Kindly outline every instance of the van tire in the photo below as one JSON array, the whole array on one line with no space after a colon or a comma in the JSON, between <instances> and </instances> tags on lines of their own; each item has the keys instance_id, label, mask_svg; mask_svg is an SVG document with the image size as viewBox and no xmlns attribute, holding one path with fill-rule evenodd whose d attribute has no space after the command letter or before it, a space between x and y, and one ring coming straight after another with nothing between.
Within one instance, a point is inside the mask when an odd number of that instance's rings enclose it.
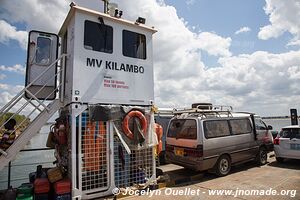
<instances>
[{"instance_id":1,"label":"van tire","mask_svg":"<svg viewBox=\"0 0 300 200\"><path fill-rule=\"evenodd\" d=\"M280 157L276 157L276 161L279 163L283 163L284 162L284 158Z\"/></svg>"},{"instance_id":2,"label":"van tire","mask_svg":"<svg viewBox=\"0 0 300 200\"><path fill-rule=\"evenodd\" d=\"M267 164L267 160L268 156L267 153L266 148L262 147L261 146L257 155L257 159L256 157L257 162L259 165L263 165Z\"/></svg>"},{"instance_id":3,"label":"van tire","mask_svg":"<svg viewBox=\"0 0 300 200\"><path fill-rule=\"evenodd\" d=\"M230 172L231 168L231 160L229 156L227 155L222 155L218 160L215 167L215 171L218 176L225 176Z\"/></svg>"},{"instance_id":4,"label":"van tire","mask_svg":"<svg viewBox=\"0 0 300 200\"><path fill-rule=\"evenodd\" d=\"M162 151L159 155L159 159L160 165L164 165L167 164L166 159L165 151Z\"/></svg>"}]
</instances>

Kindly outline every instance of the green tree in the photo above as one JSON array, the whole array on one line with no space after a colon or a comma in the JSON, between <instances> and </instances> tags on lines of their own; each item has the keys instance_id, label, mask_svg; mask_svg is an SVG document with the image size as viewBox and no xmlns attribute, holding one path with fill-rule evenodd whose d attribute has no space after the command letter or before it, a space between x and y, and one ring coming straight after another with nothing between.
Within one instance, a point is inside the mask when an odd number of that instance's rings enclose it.
<instances>
[{"instance_id":1,"label":"green tree","mask_svg":"<svg viewBox=\"0 0 300 200\"><path fill-rule=\"evenodd\" d=\"M24 130L29 124L30 123L30 119L23 115L20 115L18 114L14 116L13 119L15 119L17 123L16 126L17 129L16 132L18 134ZM7 112L9 113L5 113L0 119L0 126L1 126L9 120L14 114L15 113ZM0 129L1 133L3 133L4 129L4 125L1 130Z\"/></svg>"}]
</instances>

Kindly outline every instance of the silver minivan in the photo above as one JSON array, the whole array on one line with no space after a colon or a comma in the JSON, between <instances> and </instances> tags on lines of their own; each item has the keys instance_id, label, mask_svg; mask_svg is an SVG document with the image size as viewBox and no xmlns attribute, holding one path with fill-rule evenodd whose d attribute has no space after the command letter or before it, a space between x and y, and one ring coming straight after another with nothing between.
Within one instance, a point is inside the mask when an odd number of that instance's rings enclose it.
<instances>
[{"instance_id":1,"label":"silver minivan","mask_svg":"<svg viewBox=\"0 0 300 200\"><path fill-rule=\"evenodd\" d=\"M190 110L179 111L170 121L167 132L166 145L166 160L171 163L195 170L202 171L212 169L220 176L224 176L229 173L232 165L256 159L258 163L262 165L267 163L267 153L273 150L273 138L269 130L271 126L267 127L260 117L250 113L234 113L230 111L214 110L213 109L205 110L195 108Z\"/></svg>"}]
</instances>

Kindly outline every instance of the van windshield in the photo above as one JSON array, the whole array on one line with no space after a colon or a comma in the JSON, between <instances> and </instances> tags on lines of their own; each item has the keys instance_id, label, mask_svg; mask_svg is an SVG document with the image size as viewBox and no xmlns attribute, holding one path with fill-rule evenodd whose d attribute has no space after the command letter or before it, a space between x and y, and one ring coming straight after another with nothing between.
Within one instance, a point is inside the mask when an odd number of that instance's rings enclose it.
<instances>
[{"instance_id":1,"label":"van windshield","mask_svg":"<svg viewBox=\"0 0 300 200\"><path fill-rule=\"evenodd\" d=\"M168 130L167 136L172 138L181 139L197 139L197 131L196 120L188 119L176 119L171 121L170 126Z\"/></svg>"}]
</instances>

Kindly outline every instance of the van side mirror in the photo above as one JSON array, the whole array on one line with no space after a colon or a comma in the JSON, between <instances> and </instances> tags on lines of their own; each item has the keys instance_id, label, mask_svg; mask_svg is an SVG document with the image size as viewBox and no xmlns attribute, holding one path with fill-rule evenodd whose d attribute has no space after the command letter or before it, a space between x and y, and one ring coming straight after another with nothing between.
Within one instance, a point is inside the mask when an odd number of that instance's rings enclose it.
<instances>
[{"instance_id":1,"label":"van side mirror","mask_svg":"<svg viewBox=\"0 0 300 200\"><path fill-rule=\"evenodd\" d=\"M267 129L268 127L268 130L273 130L273 127L270 125L268 125Z\"/></svg>"}]
</instances>

